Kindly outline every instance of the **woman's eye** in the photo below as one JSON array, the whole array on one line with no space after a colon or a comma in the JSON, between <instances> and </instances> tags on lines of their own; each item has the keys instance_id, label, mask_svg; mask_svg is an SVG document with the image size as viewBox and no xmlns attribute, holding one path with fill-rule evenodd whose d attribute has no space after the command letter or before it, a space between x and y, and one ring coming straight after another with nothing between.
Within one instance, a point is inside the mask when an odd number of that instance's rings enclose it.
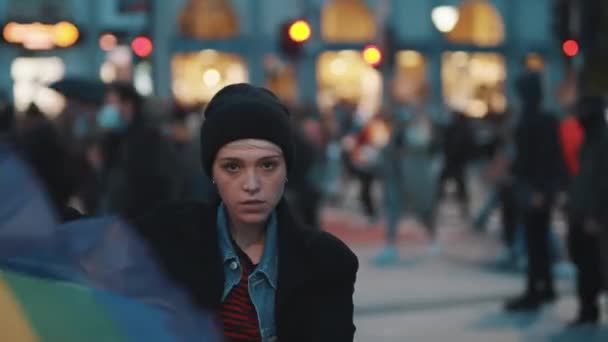
<instances>
[{"instance_id":1,"label":"woman's eye","mask_svg":"<svg viewBox=\"0 0 608 342\"><path fill-rule=\"evenodd\" d=\"M277 165L278 163L275 161L267 161L262 163L262 168L266 170L270 170L274 169Z\"/></svg>"},{"instance_id":2,"label":"woman's eye","mask_svg":"<svg viewBox=\"0 0 608 342\"><path fill-rule=\"evenodd\" d=\"M223 166L224 169L229 172L237 172L239 169L239 165L235 163L228 163Z\"/></svg>"}]
</instances>

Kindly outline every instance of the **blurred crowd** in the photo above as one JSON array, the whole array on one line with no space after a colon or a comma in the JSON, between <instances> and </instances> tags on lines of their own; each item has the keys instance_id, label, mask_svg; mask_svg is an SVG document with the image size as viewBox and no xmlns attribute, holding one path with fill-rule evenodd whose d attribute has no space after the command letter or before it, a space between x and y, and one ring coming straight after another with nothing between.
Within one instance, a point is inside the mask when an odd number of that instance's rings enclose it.
<instances>
[{"instance_id":1,"label":"blurred crowd","mask_svg":"<svg viewBox=\"0 0 608 342\"><path fill-rule=\"evenodd\" d=\"M608 132L606 126L606 107L601 97L584 97L575 105L563 107L560 113L549 113L543 106L547 92L542 87L542 75L530 71L519 77L516 88L520 104L500 113L490 113L481 120L457 111L445 115L424 101L387 105L376 113L362 113L356 102L339 101L329 110L320 110L313 106L292 106L291 112L296 141L296 165L289 177L287 197L298 217L314 230L320 227L320 211L323 206L341 206L346 186L357 184L362 211L372 224L384 217L386 224L386 244L374 260L379 266L398 262L397 233L401 217L412 214L426 228L431 239L430 253L440 253L441 247L436 237L437 206L448 194L456 199L464 221L476 231L483 231L493 210L500 209L504 250L500 262L506 267L526 266L528 276L525 294L506 303L507 310L536 309L557 297L550 265L555 259L551 217L555 210L563 211L569 224L568 252L578 269L580 312L577 323L599 322L598 296L604 284L602 279L607 263L600 262L608 248ZM182 200L213 202L219 200L213 185L200 166L199 133L204 107L184 108L172 103L141 97L130 83L114 83L104 86L86 80L66 79L52 86L66 97L65 111L55 118L47 118L33 105L21 113L16 113L8 101L3 101L0 119L0 149L12 148L20 153L44 185L59 221L65 222L85 217L115 214L130 220L167 202ZM472 212L469 177L472 167L491 191L478 212ZM381 189L381 197L373 195L376 187Z\"/></svg>"}]
</instances>

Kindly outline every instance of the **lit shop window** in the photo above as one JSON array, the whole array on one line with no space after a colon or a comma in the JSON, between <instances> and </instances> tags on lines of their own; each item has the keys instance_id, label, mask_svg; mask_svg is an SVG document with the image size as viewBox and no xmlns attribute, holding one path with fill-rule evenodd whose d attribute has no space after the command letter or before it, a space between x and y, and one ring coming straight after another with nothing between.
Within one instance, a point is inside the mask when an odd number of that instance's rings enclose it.
<instances>
[{"instance_id":1,"label":"lit shop window","mask_svg":"<svg viewBox=\"0 0 608 342\"><path fill-rule=\"evenodd\" d=\"M411 50L397 51L396 58L396 71L392 86L392 95L397 102L404 103L411 103L419 101L425 96L425 92L427 85L427 75L426 70L427 66L427 62L424 56L419 52Z\"/></svg>"},{"instance_id":2,"label":"lit shop window","mask_svg":"<svg viewBox=\"0 0 608 342\"><path fill-rule=\"evenodd\" d=\"M264 59L264 66L266 81L266 87L269 89L285 102L290 104L296 102L298 90L296 76L296 71L293 65L285 62L276 56L272 55L267 55Z\"/></svg>"},{"instance_id":3,"label":"lit shop window","mask_svg":"<svg viewBox=\"0 0 608 342\"><path fill-rule=\"evenodd\" d=\"M31 104L35 104L42 112L50 117L54 117L62 111L65 104L65 100L63 96L48 87L50 84L63 78L65 71L65 66L62 60L57 57L18 57L13 62L11 66L11 74L13 81L13 90L15 106L17 111L22 112L26 110Z\"/></svg>"},{"instance_id":4,"label":"lit shop window","mask_svg":"<svg viewBox=\"0 0 608 342\"><path fill-rule=\"evenodd\" d=\"M504 86L504 82L506 78L506 68L503 56L493 53L469 53L461 51L444 53L442 65L443 94L447 105L452 109L461 111L472 117L485 117L489 112L500 113L506 109L506 100Z\"/></svg>"},{"instance_id":5,"label":"lit shop window","mask_svg":"<svg viewBox=\"0 0 608 342\"><path fill-rule=\"evenodd\" d=\"M460 44L471 44L481 46L496 46L502 44L505 38L505 30L502 17L496 8L486 0L468 0L458 7L458 19L454 27L446 33L446 37L450 42Z\"/></svg>"},{"instance_id":6,"label":"lit shop window","mask_svg":"<svg viewBox=\"0 0 608 342\"><path fill-rule=\"evenodd\" d=\"M248 78L248 73L242 58L237 55L210 50L205 50L195 53L175 54L172 60L172 66L173 80L172 87L173 93L178 101L184 105L190 105L205 104L221 89L227 85L236 83L247 82Z\"/></svg>"},{"instance_id":7,"label":"lit shop window","mask_svg":"<svg viewBox=\"0 0 608 342\"><path fill-rule=\"evenodd\" d=\"M358 0L331 0L323 7L321 15L321 33L322 39L328 42L362 42L372 40L376 34L376 25L374 15L364 1Z\"/></svg>"},{"instance_id":8,"label":"lit shop window","mask_svg":"<svg viewBox=\"0 0 608 342\"><path fill-rule=\"evenodd\" d=\"M330 51L322 53L318 59L317 68L317 77L319 88L319 104L322 109L328 109L337 103L342 100L357 104L358 108L357 112L362 116L361 120L365 121L378 112L381 105L382 97L382 77L379 71L375 69L364 61L360 51L352 50L343 50L341 51Z\"/></svg>"},{"instance_id":9,"label":"lit shop window","mask_svg":"<svg viewBox=\"0 0 608 342\"><path fill-rule=\"evenodd\" d=\"M230 0L188 0L182 11L178 20L178 25L180 33L187 36L199 39L226 39L236 37L239 32L239 20Z\"/></svg>"}]
</instances>

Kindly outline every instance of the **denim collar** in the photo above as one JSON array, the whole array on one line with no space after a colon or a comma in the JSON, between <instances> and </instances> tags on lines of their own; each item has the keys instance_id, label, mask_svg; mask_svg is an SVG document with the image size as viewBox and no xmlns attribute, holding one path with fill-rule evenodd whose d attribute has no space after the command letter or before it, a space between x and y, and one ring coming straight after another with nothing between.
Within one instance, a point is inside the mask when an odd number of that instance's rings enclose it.
<instances>
[{"instance_id":1,"label":"denim collar","mask_svg":"<svg viewBox=\"0 0 608 342\"><path fill-rule=\"evenodd\" d=\"M278 269L277 236L277 223L276 212L273 211L267 224L264 251L261 259L254 272L260 272L264 274L271 286L276 290L277 288ZM218 207L217 214L217 225L219 242L219 246L221 251L223 264L226 265L233 261L238 261L238 255L233 245L228 226L228 221L225 207L222 202Z\"/></svg>"}]
</instances>

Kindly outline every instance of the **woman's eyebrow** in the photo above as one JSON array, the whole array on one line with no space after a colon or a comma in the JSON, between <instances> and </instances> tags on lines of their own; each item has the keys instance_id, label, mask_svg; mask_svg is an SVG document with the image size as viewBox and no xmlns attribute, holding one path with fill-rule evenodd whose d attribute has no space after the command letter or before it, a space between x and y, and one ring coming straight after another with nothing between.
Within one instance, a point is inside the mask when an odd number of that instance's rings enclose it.
<instances>
[{"instance_id":1,"label":"woman's eyebrow","mask_svg":"<svg viewBox=\"0 0 608 342\"><path fill-rule=\"evenodd\" d=\"M241 161L241 159L236 157L225 157L221 158L218 158L219 161Z\"/></svg>"},{"instance_id":2,"label":"woman's eyebrow","mask_svg":"<svg viewBox=\"0 0 608 342\"><path fill-rule=\"evenodd\" d=\"M281 154L275 154L277 155L272 155L264 156L257 159L261 160L266 159L270 159L281 158L282 156Z\"/></svg>"}]
</instances>

